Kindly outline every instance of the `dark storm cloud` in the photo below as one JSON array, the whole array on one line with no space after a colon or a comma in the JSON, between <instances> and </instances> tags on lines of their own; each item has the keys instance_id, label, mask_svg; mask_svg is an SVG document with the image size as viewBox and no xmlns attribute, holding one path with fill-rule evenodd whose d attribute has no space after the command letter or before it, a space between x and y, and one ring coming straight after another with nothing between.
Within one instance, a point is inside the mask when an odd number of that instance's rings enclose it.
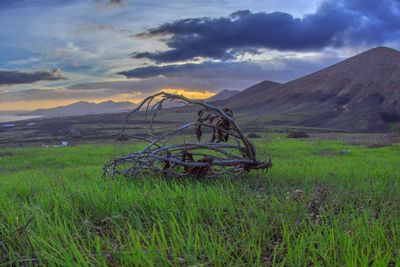
<instances>
[{"instance_id":1,"label":"dark storm cloud","mask_svg":"<svg viewBox=\"0 0 400 267\"><path fill-rule=\"evenodd\" d=\"M118 73L128 78L143 79L143 80L156 77L168 79L188 79L197 80L205 82L220 79L235 81L240 80L247 80L258 81L266 79L282 82L288 81L309 73L316 71L324 67L338 62L342 59L335 56L327 56L323 58L316 58L312 61L306 59L286 58L277 57L266 61L256 62L206 62L198 64L174 64L162 66L149 66L137 68L127 71ZM234 87L238 89L244 89L240 88Z\"/></svg>"},{"instance_id":2,"label":"dark storm cloud","mask_svg":"<svg viewBox=\"0 0 400 267\"><path fill-rule=\"evenodd\" d=\"M142 79L152 77L161 76L169 78L184 77L188 77L200 79L206 79L222 77L234 79L239 79L243 78L248 79L259 79L263 71L260 65L248 62L205 62L203 63L195 64L190 63L186 64L175 64L163 66L149 66L137 68L131 70L118 73L128 78L138 78Z\"/></svg>"},{"instance_id":3,"label":"dark storm cloud","mask_svg":"<svg viewBox=\"0 0 400 267\"><path fill-rule=\"evenodd\" d=\"M340 47L346 44L379 44L385 41L395 40L399 38L400 10L400 0L325 0L314 13L307 15L302 18L297 18L287 13L278 12L270 13L252 13L248 11L238 11L226 17L216 18L191 18L164 24L136 36L143 37L159 37L168 46L169 50L157 52L139 52L131 54L133 58L146 58L156 62L173 62L193 59L197 57L206 57L225 60L234 58L245 52L253 52L261 48L275 49L285 51L299 51L321 49L327 47Z\"/></svg>"},{"instance_id":4,"label":"dark storm cloud","mask_svg":"<svg viewBox=\"0 0 400 267\"><path fill-rule=\"evenodd\" d=\"M343 2L344 7L349 10L353 10L356 15L362 18L362 22L356 27L352 27L348 35L348 40L350 44L373 44L371 45L381 44L387 41L398 41L400 38L400 0L382 0L378 1L374 0L348 0Z\"/></svg>"},{"instance_id":5,"label":"dark storm cloud","mask_svg":"<svg viewBox=\"0 0 400 267\"><path fill-rule=\"evenodd\" d=\"M1 71L0 69L0 86L2 85L23 84L27 84L36 82L41 81L49 81L62 80L67 79L61 75L59 71L59 70L56 69L51 72L44 71L30 72L8 71Z\"/></svg>"}]
</instances>

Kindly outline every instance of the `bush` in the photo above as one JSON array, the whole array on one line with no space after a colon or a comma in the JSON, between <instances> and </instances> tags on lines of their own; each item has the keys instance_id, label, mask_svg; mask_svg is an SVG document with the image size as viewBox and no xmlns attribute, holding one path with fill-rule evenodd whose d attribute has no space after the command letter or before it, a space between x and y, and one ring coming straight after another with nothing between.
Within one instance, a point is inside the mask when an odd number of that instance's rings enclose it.
<instances>
[{"instance_id":1,"label":"bush","mask_svg":"<svg viewBox=\"0 0 400 267\"><path fill-rule=\"evenodd\" d=\"M309 136L306 132L300 131L295 131L297 132L292 132L287 135L288 138L309 138Z\"/></svg>"},{"instance_id":2,"label":"bush","mask_svg":"<svg viewBox=\"0 0 400 267\"><path fill-rule=\"evenodd\" d=\"M399 123L395 126L394 131L395 134L400 136L400 123Z\"/></svg>"},{"instance_id":3,"label":"bush","mask_svg":"<svg viewBox=\"0 0 400 267\"><path fill-rule=\"evenodd\" d=\"M260 135L256 133L249 133L248 135L247 133L247 138L261 138L261 135Z\"/></svg>"},{"instance_id":4,"label":"bush","mask_svg":"<svg viewBox=\"0 0 400 267\"><path fill-rule=\"evenodd\" d=\"M128 141L130 139L129 136L130 135L122 134L118 134L117 136L116 134L115 140L118 141Z\"/></svg>"}]
</instances>

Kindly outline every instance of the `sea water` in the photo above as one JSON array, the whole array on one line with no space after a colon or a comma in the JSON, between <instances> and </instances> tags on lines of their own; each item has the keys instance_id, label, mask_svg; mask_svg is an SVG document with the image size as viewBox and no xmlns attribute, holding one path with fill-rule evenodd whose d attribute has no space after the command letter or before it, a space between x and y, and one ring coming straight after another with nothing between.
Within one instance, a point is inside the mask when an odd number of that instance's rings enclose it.
<instances>
[{"instance_id":1,"label":"sea water","mask_svg":"<svg viewBox=\"0 0 400 267\"><path fill-rule=\"evenodd\" d=\"M23 120L26 120L39 118L42 116L25 116L21 115L7 114L0 114L0 123L5 122L11 122Z\"/></svg>"}]
</instances>

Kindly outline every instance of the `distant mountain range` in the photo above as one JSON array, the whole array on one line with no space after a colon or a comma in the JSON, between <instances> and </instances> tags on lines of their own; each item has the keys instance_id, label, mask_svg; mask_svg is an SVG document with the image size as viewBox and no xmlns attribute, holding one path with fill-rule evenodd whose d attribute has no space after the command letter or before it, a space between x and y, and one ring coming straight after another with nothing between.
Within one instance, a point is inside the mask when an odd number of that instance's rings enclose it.
<instances>
[{"instance_id":1,"label":"distant mountain range","mask_svg":"<svg viewBox=\"0 0 400 267\"><path fill-rule=\"evenodd\" d=\"M52 108L44 109L39 109L29 112L24 112L23 115L28 116L42 116L48 118L56 117L77 116L96 114L116 113L131 110L137 106L131 102L115 102L110 100L103 102L99 103L95 103L84 101L80 101L69 105ZM240 92L239 91L231 90L224 90L205 101L211 102L224 100ZM177 103L167 104L166 107L174 107L181 106L181 104Z\"/></svg>"},{"instance_id":2,"label":"distant mountain range","mask_svg":"<svg viewBox=\"0 0 400 267\"><path fill-rule=\"evenodd\" d=\"M400 123L400 52L386 47L377 47L319 71L289 82L282 84L271 81L264 81L241 91L225 90L210 98L205 101L213 104L232 108L234 112L245 113L253 117L256 123L260 125L292 125L327 128L343 129L357 131L387 131L396 123ZM97 104L83 101L66 106L49 109L34 110L26 115L33 116L55 117L107 113L123 112L134 108L135 104L128 102L118 102L108 101Z\"/></svg>"},{"instance_id":3,"label":"distant mountain range","mask_svg":"<svg viewBox=\"0 0 400 267\"><path fill-rule=\"evenodd\" d=\"M296 125L316 127L336 128L360 131L388 131L392 124L400 122L400 52L386 47L379 47L370 50L314 73L284 84L278 84L268 81L264 81L241 92L221 102L221 105L229 106L234 110L259 116L259 120L266 124L283 125Z\"/></svg>"},{"instance_id":4,"label":"distant mountain range","mask_svg":"<svg viewBox=\"0 0 400 267\"><path fill-rule=\"evenodd\" d=\"M136 107L135 103L129 102L116 102L109 100L111 101L107 101L99 103L95 103L84 101L77 102L69 105L52 108L46 109L41 109L35 110L24 115L32 116L55 117L78 116L94 114L115 113L127 111Z\"/></svg>"}]
</instances>

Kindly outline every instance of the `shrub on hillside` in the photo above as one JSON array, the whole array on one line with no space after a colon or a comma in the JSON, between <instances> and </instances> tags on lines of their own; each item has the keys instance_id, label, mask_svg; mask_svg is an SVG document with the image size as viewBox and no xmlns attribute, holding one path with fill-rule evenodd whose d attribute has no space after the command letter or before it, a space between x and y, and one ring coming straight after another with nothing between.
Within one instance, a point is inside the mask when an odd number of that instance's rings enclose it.
<instances>
[{"instance_id":1,"label":"shrub on hillside","mask_svg":"<svg viewBox=\"0 0 400 267\"><path fill-rule=\"evenodd\" d=\"M286 136L289 138L309 138L309 136L306 132L300 131L294 131L296 132L291 132Z\"/></svg>"},{"instance_id":2,"label":"shrub on hillside","mask_svg":"<svg viewBox=\"0 0 400 267\"><path fill-rule=\"evenodd\" d=\"M122 134L118 134L117 136L116 134L115 140L118 141L128 141L130 139L129 136L130 135Z\"/></svg>"},{"instance_id":3,"label":"shrub on hillside","mask_svg":"<svg viewBox=\"0 0 400 267\"><path fill-rule=\"evenodd\" d=\"M395 127L394 131L396 135L400 136L400 123L398 123Z\"/></svg>"},{"instance_id":4,"label":"shrub on hillside","mask_svg":"<svg viewBox=\"0 0 400 267\"><path fill-rule=\"evenodd\" d=\"M249 133L248 135L247 133L247 138L261 138L262 136L256 133Z\"/></svg>"}]
</instances>

